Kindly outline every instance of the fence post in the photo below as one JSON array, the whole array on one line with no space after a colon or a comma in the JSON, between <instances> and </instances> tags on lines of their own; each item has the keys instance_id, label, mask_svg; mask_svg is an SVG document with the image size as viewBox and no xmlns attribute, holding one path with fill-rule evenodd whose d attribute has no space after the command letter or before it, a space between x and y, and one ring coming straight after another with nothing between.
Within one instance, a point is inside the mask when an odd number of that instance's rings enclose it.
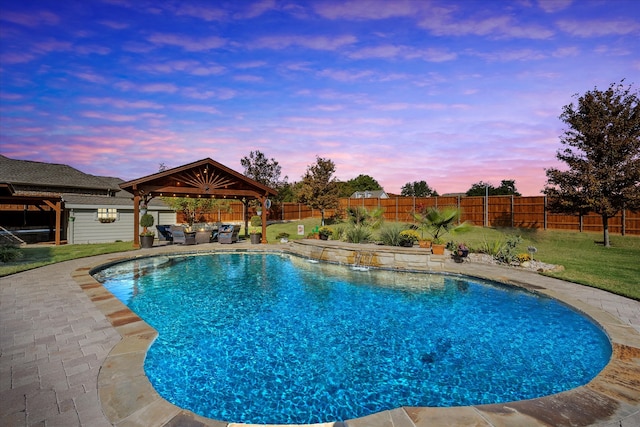
<instances>
[{"instance_id":1,"label":"fence post","mask_svg":"<svg viewBox=\"0 0 640 427\"><path fill-rule=\"evenodd\" d=\"M396 201L395 206L396 204L395 213L396 223L399 219L399 212L398 214L399 206L399 197L396 197L395 199Z\"/></svg>"},{"instance_id":2,"label":"fence post","mask_svg":"<svg viewBox=\"0 0 640 427\"><path fill-rule=\"evenodd\" d=\"M547 197L545 194L544 199L544 204L543 209L544 207L543 216L543 224L544 230L547 230Z\"/></svg>"},{"instance_id":3,"label":"fence post","mask_svg":"<svg viewBox=\"0 0 640 427\"><path fill-rule=\"evenodd\" d=\"M623 237L626 233L626 209L623 208L622 213L622 226L621 233Z\"/></svg>"},{"instance_id":4,"label":"fence post","mask_svg":"<svg viewBox=\"0 0 640 427\"><path fill-rule=\"evenodd\" d=\"M511 195L511 226L513 229L514 225L514 195Z\"/></svg>"}]
</instances>

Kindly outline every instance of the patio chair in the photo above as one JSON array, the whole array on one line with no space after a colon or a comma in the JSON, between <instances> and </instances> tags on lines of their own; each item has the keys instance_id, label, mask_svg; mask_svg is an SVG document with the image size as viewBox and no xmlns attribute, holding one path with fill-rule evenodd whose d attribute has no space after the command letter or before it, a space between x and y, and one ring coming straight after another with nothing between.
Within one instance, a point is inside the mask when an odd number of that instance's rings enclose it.
<instances>
[{"instance_id":1,"label":"patio chair","mask_svg":"<svg viewBox=\"0 0 640 427\"><path fill-rule=\"evenodd\" d=\"M173 237L173 244L179 244L192 245L196 244L195 233L185 232L184 227L180 226L171 226L170 231Z\"/></svg>"},{"instance_id":2,"label":"patio chair","mask_svg":"<svg viewBox=\"0 0 640 427\"><path fill-rule=\"evenodd\" d=\"M236 242L239 240L239 232L241 227L238 225L228 224L224 224L219 227L218 234L218 243L228 244Z\"/></svg>"},{"instance_id":3,"label":"patio chair","mask_svg":"<svg viewBox=\"0 0 640 427\"><path fill-rule=\"evenodd\" d=\"M173 238L172 234L170 230L171 225L156 225L159 235L159 240L161 241L165 241L172 242Z\"/></svg>"}]
</instances>

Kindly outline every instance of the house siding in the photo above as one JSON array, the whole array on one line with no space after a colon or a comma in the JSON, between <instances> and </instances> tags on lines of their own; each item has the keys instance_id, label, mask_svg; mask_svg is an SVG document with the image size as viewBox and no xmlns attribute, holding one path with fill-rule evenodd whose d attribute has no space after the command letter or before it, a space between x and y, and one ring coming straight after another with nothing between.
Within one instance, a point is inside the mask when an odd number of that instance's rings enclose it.
<instances>
[{"instance_id":1,"label":"house siding","mask_svg":"<svg viewBox=\"0 0 640 427\"><path fill-rule=\"evenodd\" d=\"M69 243L77 244L96 243L106 243L118 241L133 241L133 229L134 215L133 210L128 210L118 209L118 219L112 223L102 223L96 218L97 207L92 209L82 209L76 208L71 211L71 215L76 218L68 228L68 234L67 239ZM154 216L154 224L159 224L158 219L162 219L162 223L169 224L174 224L176 219L176 212L162 212L150 210L148 213ZM157 231L154 225L152 231Z\"/></svg>"}]
</instances>

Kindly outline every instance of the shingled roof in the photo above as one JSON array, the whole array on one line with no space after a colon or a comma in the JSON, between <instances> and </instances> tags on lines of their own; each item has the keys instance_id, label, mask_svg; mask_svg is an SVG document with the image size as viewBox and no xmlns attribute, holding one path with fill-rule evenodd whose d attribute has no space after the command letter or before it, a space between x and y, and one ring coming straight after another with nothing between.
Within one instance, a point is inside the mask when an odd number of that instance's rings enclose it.
<instances>
[{"instance_id":1,"label":"shingled roof","mask_svg":"<svg viewBox=\"0 0 640 427\"><path fill-rule=\"evenodd\" d=\"M116 178L101 177L84 173L68 165L13 159L0 155L0 184L11 185L17 194L20 190L29 191L37 191L61 193L70 192L81 192L109 194L119 190L118 183L123 181Z\"/></svg>"}]
</instances>

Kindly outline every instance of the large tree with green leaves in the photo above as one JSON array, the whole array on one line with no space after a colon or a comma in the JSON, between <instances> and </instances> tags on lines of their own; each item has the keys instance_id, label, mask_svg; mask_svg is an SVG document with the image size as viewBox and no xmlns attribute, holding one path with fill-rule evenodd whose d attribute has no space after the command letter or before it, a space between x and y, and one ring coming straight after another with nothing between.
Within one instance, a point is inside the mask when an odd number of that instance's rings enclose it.
<instances>
[{"instance_id":1,"label":"large tree with green leaves","mask_svg":"<svg viewBox=\"0 0 640 427\"><path fill-rule=\"evenodd\" d=\"M415 181L411 183L406 183L401 189L401 196L410 197L423 197L438 196L438 193L428 185L426 181L422 180L423 181Z\"/></svg>"},{"instance_id":2,"label":"large tree with green leaves","mask_svg":"<svg viewBox=\"0 0 640 427\"><path fill-rule=\"evenodd\" d=\"M337 208L339 204L339 190L336 178L333 176L335 172L335 164L329 159L325 159L317 156L315 164L309 165L299 185L297 195L298 201L307 205L314 209L319 209L321 212L321 224L325 225L325 210Z\"/></svg>"},{"instance_id":3,"label":"large tree with green leaves","mask_svg":"<svg viewBox=\"0 0 640 427\"><path fill-rule=\"evenodd\" d=\"M560 119L569 126L560 138L564 148L558 151L556 157L567 165L567 169L551 168L546 170L547 180L544 192L548 197L548 204L552 211L575 214L583 214L590 211L598 214L602 217L604 246L610 247L608 221L623 209L640 210L640 115L639 92L624 86L622 81L602 91L595 88L581 96L576 94L577 103L564 106Z\"/></svg>"}]
</instances>

